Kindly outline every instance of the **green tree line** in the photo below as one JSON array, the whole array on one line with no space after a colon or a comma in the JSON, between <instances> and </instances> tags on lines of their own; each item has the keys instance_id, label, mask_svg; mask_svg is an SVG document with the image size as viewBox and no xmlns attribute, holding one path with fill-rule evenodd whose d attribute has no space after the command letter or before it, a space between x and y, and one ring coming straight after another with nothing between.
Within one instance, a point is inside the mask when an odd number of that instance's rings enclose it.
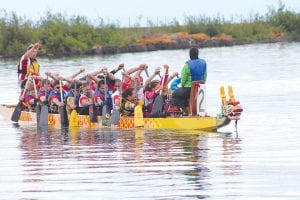
<instances>
[{"instance_id":1,"label":"green tree line","mask_svg":"<svg viewBox=\"0 0 300 200\"><path fill-rule=\"evenodd\" d=\"M226 20L219 16L211 18L203 16L199 16L195 17L191 16L186 17L182 25L175 19L167 24L163 24L158 26L150 23L150 27L142 28L137 23L135 27L124 28L114 24L105 24L101 18L95 23L90 23L86 17L82 16L78 16L66 17L59 13L55 14L48 12L36 22L19 16L14 12L0 11L0 55L5 56L17 56L21 55L29 44L40 40L43 46L42 53L49 55L77 55L84 54L90 49L98 47L110 47L119 48L128 45L133 45L148 34L172 34L180 32L186 32L190 34L203 33L211 37L217 36L223 34L231 35L234 39L245 42L256 42L268 40L275 34L283 33L285 37L291 40L299 40L300 30L300 13L288 10L281 4L278 9L269 9L268 14L250 16L249 19L241 19L237 23L236 20Z\"/></svg>"}]
</instances>

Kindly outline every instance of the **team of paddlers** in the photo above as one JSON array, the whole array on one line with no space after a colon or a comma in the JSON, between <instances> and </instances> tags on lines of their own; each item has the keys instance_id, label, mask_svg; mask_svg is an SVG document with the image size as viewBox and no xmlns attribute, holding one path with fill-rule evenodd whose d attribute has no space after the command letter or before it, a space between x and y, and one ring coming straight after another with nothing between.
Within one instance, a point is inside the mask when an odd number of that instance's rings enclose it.
<instances>
[{"instance_id":1,"label":"team of paddlers","mask_svg":"<svg viewBox=\"0 0 300 200\"><path fill-rule=\"evenodd\" d=\"M29 72L21 83L21 93L20 98L23 102L21 109L34 112L37 104L48 105L49 113L60 113L59 108L65 107L69 114L74 108L80 115L88 115L90 105L95 105L96 109L97 115L102 115L103 106L106 105L108 115L114 108L119 109L122 116L133 116L135 107L139 102L143 107L145 117L150 117L155 99L158 95L162 95L165 103L170 95L170 90L167 85L174 78L178 79L178 71L169 76L168 71L169 66L164 65L164 74L160 77L160 68L156 68L152 74L143 81L142 72L144 71L148 74L147 70L148 66L144 64L124 70L124 64L120 64L117 68L110 71L105 67L91 73L85 73L85 69L81 69L77 72L67 77L63 77L58 74L47 72L45 73L46 77L43 77L38 74ZM121 71L123 81L114 76L119 71ZM174 113L175 106L170 113ZM81 77L77 79L75 78L81 76ZM154 78L159 77L159 79Z\"/></svg>"},{"instance_id":2,"label":"team of paddlers","mask_svg":"<svg viewBox=\"0 0 300 200\"><path fill-rule=\"evenodd\" d=\"M59 113L61 108L65 108L69 114L74 108L80 115L88 115L91 111L90 107L93 105L93 112L98 115L102 115L103 107L106 108L105 112L109 114L114 109L119 109L122 116L134 116L134 108L138 105L142 106L144 117L159 117L174 114L188 115L188 100L190 96L191 86L193 81L206 81L206 64L205 60L198 58L199 51L195 46L189 50L190 58L185 64L181 72L181 78L179 78L179 72L174 72L169 76L169 66L164 64L162 74L160 67L153 69L154 73L149 76L148 71L148 65L142 64L136 67L132 67L125 70L124 64L119 64L117 68L110 71L107 67L102 67L98 70L94 72L88 73L82 68L77 72L67 77L63 77L58 74L47 72L45 73L46 77L40 76L40 67L36 59L38 50L42 45L38 42L29 46L19 62L18 68L19 80L21 88L20 101L22 101L22 110L26 110L34 112L37 105L47 105L50 113ZM122 80L116 78L115 75L120 70L122 74ZM144 80L142 76L143 70L148 77ZM182 87L177 88L180 82ZM77 78L80 74L81 78ZM167 85L171 85L170 89Z\"/></svg>"}]
</instances>

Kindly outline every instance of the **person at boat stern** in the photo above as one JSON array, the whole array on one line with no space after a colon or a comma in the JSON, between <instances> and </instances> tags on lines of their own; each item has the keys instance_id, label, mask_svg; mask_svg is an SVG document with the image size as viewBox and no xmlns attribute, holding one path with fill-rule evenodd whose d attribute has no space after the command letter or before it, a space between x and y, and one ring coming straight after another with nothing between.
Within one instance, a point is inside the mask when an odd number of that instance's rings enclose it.
<instances>
[{"instance_id":1,"label":"person at boat stern","mask_svg":"<svg viewBox=\"0 0 300 200\"><path fill-rule=\"evenodd\" d=\"M206 82L207 76L207 65L205 60L200 58L199 57L199 51L197 47L193 47L189 50L189 54L190 60L187 61L183 67L181 73L181 87L175 90L172 94L172 104L180 108L180 109L183 113L183 115L188 115L188 108L190 93L193 80L194 81L202 81Z\"/></svg>"},{"instance_id":2,"label":"person at boat stern","mask_svg":"<svg viewBox=\"0 0 300 200\"><path fill-rule=\"evenodd\" d=\"M29 74L39 76L40 66L37 61L36 59L39 48L41 48L41 44L42 43L38 42L37 43L29 45L26 52L22 56L18 65L18 76L19 84L26 78L27 78Z\"/></svg>"}]
</instances>

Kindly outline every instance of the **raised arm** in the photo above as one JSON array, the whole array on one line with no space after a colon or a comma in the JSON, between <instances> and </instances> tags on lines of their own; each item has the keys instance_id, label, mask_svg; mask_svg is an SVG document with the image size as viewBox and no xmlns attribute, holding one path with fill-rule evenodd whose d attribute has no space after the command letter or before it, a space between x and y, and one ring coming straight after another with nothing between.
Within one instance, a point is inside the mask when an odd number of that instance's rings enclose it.
<instances>
[{"instance_id":1,"label":"raised arm","mask_svg":"<svg viewBox=\"0 0 300 200\"><path fill-rule=\"evenodd\" d=\"M122 69L124 69L124 64L122 63L123 64L119 64L117 68L112 70L112 71L109 72L114 75L115 74Z\"/></svg>"},{"instance_id":2,"label":"raised arm","mask_svg":"<svg viewBox=\"0 0 300 200\"><path fill-rule=\"evenodd\" d=\"M159 75L160 71L160 67L157 67L152 75L149 76L146 80L144 84L144 89L146 89L147 85L150 84L150 83L153 79L155 76Z\"/></svg>"},{"instance_id":3,"label":"raised arm","mask_svg":"<svg viewBox=\"0 0 300 200\"><path fill-rule=\"evenodd\" d=\"M167 83L168 85L173 79L174 78L179 76L179 73L177 72L172 72L174 73L170 76L169 77Z\"/></svg>"},{"instance_id":4,"label":"raised arm","mask_svg":"<svg viewBox=\"0 0 300 200\"><path fill-rule=\"evenodd\" d=\"M23 56L25 57L23 58L28 58L31 56L29 56L32 52L37 51L40 47L41 49L41 45L42 46L40 42L35 42L37 43L33 44L33 46L27 50Z\"/></svg>"}]
</instances>

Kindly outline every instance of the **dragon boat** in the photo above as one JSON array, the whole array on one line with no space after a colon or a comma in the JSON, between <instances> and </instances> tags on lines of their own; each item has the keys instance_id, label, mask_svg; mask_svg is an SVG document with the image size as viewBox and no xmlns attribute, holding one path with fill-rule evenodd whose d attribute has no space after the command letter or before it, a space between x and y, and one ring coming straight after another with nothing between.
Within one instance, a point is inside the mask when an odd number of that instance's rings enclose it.
<instances>
[{"instance_id":1,"label":"dragon boat","mask_svg":"<svg viewBox=\"0 0 300 200\"><path fill-rule=\"evenodd\" d=\"M214 131L223 126L229 124L231 120L227 117L223 115L219 115L215 117L186 116L184 117L176 117L154 118L143 118L144 128L148 130L159 129L182 129L199 130ZM91 122L88 115L78 115L78 127L93 127L106 128L109 126L103 126L102 120L102 116L98 116L98 123ZM33 125L37 124L37 120L36 113L32 112L22 111L18 123L21 125ZM119 125L112 125L111 128L122 129L130 129L135 128L134 117L120 117ZM48 114L48 127L61 127L61 123L60 114ZM0 105L0 112L4 117L4 118L9 120L12 114L15 107L14 105Z\"/></svg>"},{"instance_id":2,"label":"dragon boat","mask_svg":"<svg viewBox=\"0 0 300 200\"><path fill-rule=\"evenodd\" d=\"M230 99L227 102L223 85L220 89L222 104L222 108L221 113L216 116L210 116L205 113L205 115L201 114L201 104L203 104L203 101L199 101L199 98L195 97L195 95L189 98L196 100L189 106L196 108L190 110L194 110L195 114L191 111L193 115L187 116L180 116L182 115L164 117L152 118L147 118L143 117L139 120L142 120L143 128L147 130L169 129L192 130L215 131L220 128L229 124L233 120L237 122L240 118L241 114L243 110L239 102L235 101L232 90L231 85L228 89L230 95ZM136 120L135 117L120 117L118 125L104 126L102 122L102 116L98 116L97 123L90 121L89 115L78 115L77 127L83 127L105 128L124 129L132 129L137 127L135 123ZM37 116L35 112L21 111L20 117L18 123L21 125L32 125L37 124ZM17 105L0 105L0 113L6 120L10 120L16 106ZM61 121L60 114L48 114L48 127L55 127L59 128L62 126ZM201 94L200 92L197 93Z\"/></svg>"}]
</instances>

